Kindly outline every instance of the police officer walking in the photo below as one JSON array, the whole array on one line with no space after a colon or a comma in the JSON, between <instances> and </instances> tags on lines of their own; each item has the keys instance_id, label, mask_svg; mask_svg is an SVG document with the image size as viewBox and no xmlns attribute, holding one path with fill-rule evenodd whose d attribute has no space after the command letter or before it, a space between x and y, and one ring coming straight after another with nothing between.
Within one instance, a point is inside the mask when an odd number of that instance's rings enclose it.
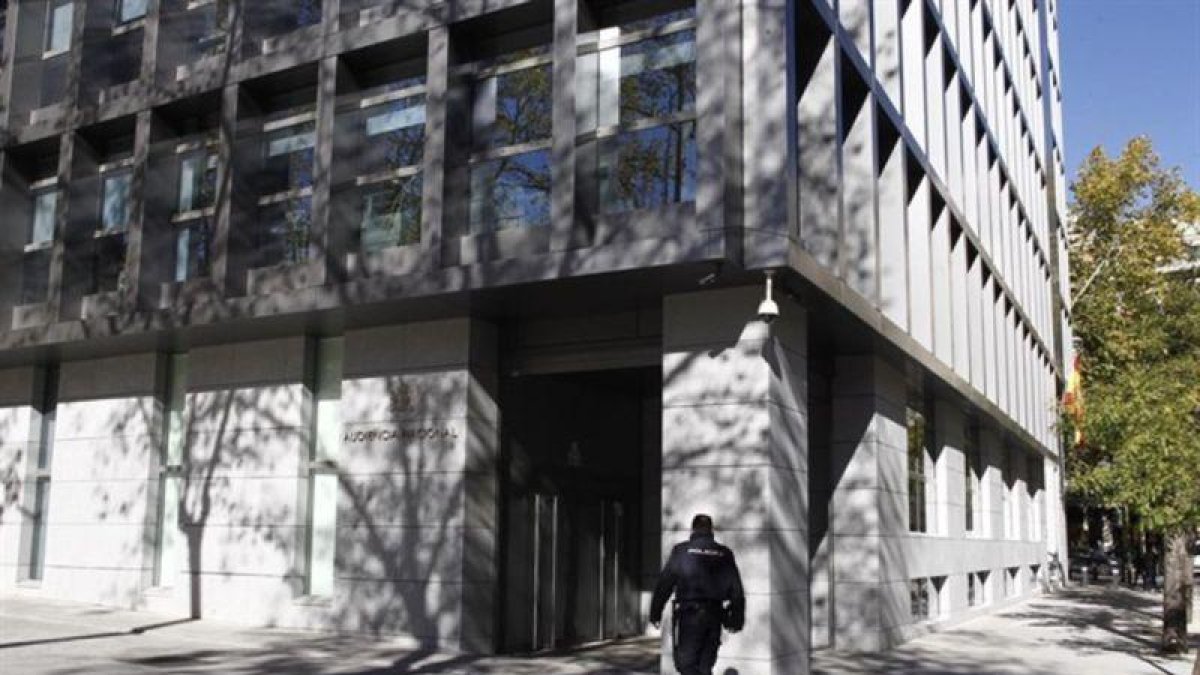
<instances>
[{"instance_id":1,"label":"police officer walking","mask_svg":"<svg viewBox=\"0 0 1200 675\"><path fill-rule=\"evenodd\" d=\"M655 627L659 626L667 599L674 593L673 618L674 667L683 675L711 675L720 643L722 626L734 633L744 626L745 600L741 579L732 551L714 540L713 523L710 516L698 513L692 521L692 533L689 540L675 545L661 573L653 595L649 620Z\"/></svg>"}]
</instances>

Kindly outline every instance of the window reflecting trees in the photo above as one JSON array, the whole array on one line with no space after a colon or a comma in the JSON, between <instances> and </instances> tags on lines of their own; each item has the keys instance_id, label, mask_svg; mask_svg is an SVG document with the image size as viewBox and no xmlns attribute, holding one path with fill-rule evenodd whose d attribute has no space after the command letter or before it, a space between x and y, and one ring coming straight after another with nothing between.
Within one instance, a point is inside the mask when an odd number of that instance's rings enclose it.
<instances>
[{"instance_id":1,"label":"window reflecting trees","mask_svg":"<svg viewBox=\"0 0 1200 675\"><path fill-rule=\"evenodd\" d=\"M257 221L253 224L252 249L256 268L307 262L311 256L312 196L316 139L316 117L314 111L291 109L276 115L264 125L262 170L259 175L259 208Z\"/></svg>"},{"instance_id":2,"label":"window reflecting trees","mask_svg":"<svg viewBox=\"0 0 1200 675\"><path fill-rule=\"evenodd\" d=\"M364 252L378 251L390 247L414 244L420 242L422 182L420 174L406 178L396 179L373 185L363 191L362 204L362 218L359 239L359 249Z\"/></svg>"},{"instance_id":3,"label":"window reflecting trees","mask_svg":"<svg viewBox=\"0 0 1200 675\"><path fill-rule=\"evenodd\" d=\"M118 0L118 14L117 19L119 23L127 23L144 17L147 11L148 0Z\"/></svg>"},{"instance_id":4,"label":"window reflecting trees","mask_svg":"<svg viewBox=\"0 0 1200 675\"><path fill-rule=\"evenodd\" d=\"M694 10L685 9L581 35L577 83L580 133L594 134L598 141L597 165L598 205L602 214L657 208L672 204L694 202L696 179L696 54Z\"/></svg>"},{"instance_id":5,"label":"window reflecting trees","mask_svg":"<svg viewBox=\"0 0 1200 675\"><path fill-rule=\"evenodd\" d=\"M215 138L197 143L184 143L177 147L178 163L178 185L175 212L171 219L175 227L173 252L174 258L172 277L173 282L182 282L209 276L211 272L211 249L213 233L213 220L218 178L218 158L215 147Z\"/></svg>"},{"instance_id":6,"label":"window reflecting trees","mask_svg":"<svg viewBox=\"0 0 1200 675\"><path fill-rule=\"evenodd\" d=\"M910 407L906 411L908 479L909 530L913 532L928 532L926 507L927 473L926 468L928 449L928 430L925 415L920 410Z\"/></svg>"},{"instance_id":7,"label":"window reflecting trees","mask_svg":"<svg viewBox=\"0 0 1200 675\"><path fill-rule=\"evenodd\" d=\"M476 64L477 74L473 86L472 136L474 149L470 170L470 224L473 234L513 228L546 227L550 219L550 147L552 128L552 76L548 47L535 47Z\"/></svg>"},{"instance_id":8,"label":"window reflecting trees","mask_svg":"<svg viewBox=\"0 0 1200 675\"><path fill-rule=\"evenodd\" d=\"M6 202L6 219L19 219L15 226L21 229L19 243L19 260L14 261L19 267L19 277L13 280L17 285L15 301L21 305L31 305L46 302L49 298L49 288L54 245L58 235L59 212L64 192L56 175L59 159L57 152L37 152L24 154L14 151L8 158L7 170L28 184L28 193L23 195L14 190L8 192L19 200L15 202Z\"/></svg>"},{"instance_id":9,"label":"window reflecting trees","mask_svg":"<svg viewBox=\"0 0 1200 675\"><path fill-rule=\"evenodd\" d=\"M312 200L310 196L281 200L260 208L258 225L252 242L256 269L285 264L295 264L307 261L311 256Z\"/></svg>"},{"instance_id":10,"label":"window reflecting trees","mask_svg":"<svg viewBox=\"0 0 1200 675\"><path fill-rule=\"evenodd\" d=\"M357 250L366 253L419 243L421 238L421 225L423 181L421 172L424 155L426 118L424 77L414 77L399 80L376 88L361 97L354 133L361 139L359 150L353 160L356 164L359 220Z\"/></svg>"}]
</instances>

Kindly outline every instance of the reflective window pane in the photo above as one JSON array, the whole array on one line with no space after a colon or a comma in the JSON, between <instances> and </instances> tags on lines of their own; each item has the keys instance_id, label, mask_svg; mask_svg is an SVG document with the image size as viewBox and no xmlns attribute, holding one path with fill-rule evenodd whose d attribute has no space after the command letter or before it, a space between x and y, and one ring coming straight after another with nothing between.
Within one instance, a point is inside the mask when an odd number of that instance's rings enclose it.
<instances>
[{"instance_id":1,"label":"reflective window pane","mask_svg":"<svg viewBox=\"0 0 1200 675\"><path fill-rule=\"evenodd\" d=\"M56 0L51 4L45 52L58 52L67 50L70 46L72 30L74 9L72 1Z\"/></svg>"},{"instance_id":2,"label":"reflective window pane","mask_svg":"<svg viewBox=\"0 0 1200 675\"><path fill-rule=\"evenodd\" d=\"M123 232L95 239L95 250L93 260L93 292L111 292L119 289L124 273L127 247L126 236Z\"/></svg>"},{"instance_id":3,"label":"reflective window pane","mask_svg":"<svg viewBox=\"0 0 1200 675\"><path fill-rule=\"evenodd\" d=\"M187 212L212 206L215 196L217 160L216 155L199 152L184 157L180 163L178 212Z\"/></svg>"},{"instance_id":4,"label":"reflective window pane","mask_svg":"<svg viewBox=\"0 0 1200 675\"><path fill-rule=\"evenodd\" d=\"M124 231L128 225L131 214L130 194L132 183L132 176L128 171L104 178L103 198L101 218L101 227L105 232Z\"/></svg>"},{"instance_id":5,"label":"reflective window pane","mask_svg":"<svg viewBox=\"0 0 1200 675\"><path fill-rule=\"evenodd\" d=\"M225 45L226 32L224 26L224 15L219 12L217 2L195 8L186 14L185 20L186 40L192 47L191 51L196 58L202 58L222 55Z\"/></svg>"},{"instance_id":6,"label":"reflective window pane","mask_svg":"<svg viewBox=\"0 0 1200 675\"><path fill-rule=\"evenodd\" d=\"M321 0L293 0L294 6L294 14L297 28L319 23L322 19L322 4Z\"/></svg>"},{"instance_id":7,"label":"reflective window pane","mask_svg":"<svg viewBox=\"0 0 1200 675\"><path fill-rule=\"evenodd\" d=\"M649 118L659 118L683 112L694 112L696 89L695 84L696 68L695 31L687 30L645 40L621 47L619 95L620 107L620 119L622 123Z\"/></svg>"},{"instance_id":8,"label":"reflective window pane","mask_svg":"<svg viewBox=\"0 0 1200 675\"><path fill-rule=\"evenodd\" d=\"M268 141L267 150L267 155L272 158L305 151L315 147L315 126L312 122L272 132Z\"/></svg>"},{"instance_id":9,"label":"reflective window pane","mask_svg":"<svg viewBox=\"0 0 1200 675\"><path fill-rule=\"evenodd\" d=\"M550 138L552 123L552 91L551 66L547 64L505 73L476 82L474 119L476 144L479 148L496 148L544 140Z\"/></svg>"},{"instance_id":10,"label":"reflective window pane","mask_svg":"<svg viewBox=\"0 0 1200 675\"><path fill-rule=\"evenodd\" d=\"M40 250L24 254L22 260L20 298L19 303L24 304L33 304L43 302L47 299L51 258L51 252L47 250Z\"/></svg>"},{"instance_id":11,"label":"reflective window pane","mask_svg":"<svg viewBox=\"0 0 1200 675\"><path fill-rule=\"evenodd\" d=\"M260 194L272 194L286 190L308 187L313 184L314 151L315 141L315 124L309 123L292 126L269 133L266 140L266 154Z\"/></svg>"},{"instance_id":12,"label":"reflective window pane","mask_svg":"<svg viewBox=\"0 0 1200 675\"><path fill-rule=\"evenodd\" d=\"M373 173L421 164L424 150L425 112L424 96L417 96L376 106L366 110L364 126L366 137L361 167L364 173Z\"/></svg>"},{"instance_id":13,"label":"reflective window pane","mask_svg":"<svg viewBox=\"0 0 1200 675\"><path fill-rule=\"evenodd\" d=\"M909 531L926 532L926 479L925 466L927 426L924 415L910 408L906 412L907 428Z\"/></svg>"},{"instance_id":14,"label":"reflective window pane","mask_svg":"<svg viewBox=\"0 0 1200 675\"><path fill-rule=\"evenodd\" d=\"M42 244L52 241L54 236L58 196L58 191L47 191L39 194L35 197L34 216L29 239L29 244Z\"/></svg>"},{"instance_id":15,"label":"reflective window pane","mask_svg":"<svg viewBox=\"0 0 1200 675\"><path fill-rule=\"evenodd\" d=\"M384 185L373 187L363 194L362 219L360 235L360 248L364 253L392 247L419 243L421 232L422 179L419 175L407 179L390 182Z\"/></svg>"},{"instance_id":16,"label":"reflective window pane","mask_svg":"<svg viewBox=\"0 0 1200 675\"><path fill-rule=\"evenodd\" d=\"M391 102L369 109L366 125L368 136L374 136L385 133L418 126L423 126L425 122L425 107L423 97L412 97L405 99Z\"/></svg>"},{"instance_id":17,"label":"reflective window pane","mask_svg":"<svg viewBox=\"0 0 1200 675\"><path fill-rule=\"evenodd\" d=\"M302 198L260 208L254 247L257 257L256 267L267 267L283 264L292 264L307 261L310 257L310 242L312 211L311 198Z\"/></svg>"},{"instance_id":18,"label":"reflective window pane","mask_svg":"<svg viewBox=\"0 0 1200 675\"><path fill-rule=\"evenodd\" d=\"M472 231L478 233L517 227L536 227L549 225L550 172L549 151L541 150L479 163L471 168L471 182L470 223Z\"/></svg>"},{"instance_id":19,"label":"reflective window pane","mask_svg":"<svg viewBox=\"0 0 1200 675\"><path fill-rule=\"evenodd\" d=\"M176 241L174 281L179 282L206 277L210 275L212 231L211 222L204 217L180 226L177 232Z\"/></svg>"},{"instance_id":20,"label":"reflective window pane","mask_svg":"<svg viewBox=\"0 0 1200 675\"><path fill-rule=\"evenodd\" d=\"M603 210L608 213L660 207L671 203L694 202L695 198L697 164L694 122L686 122L619 134L604 141L601 150L601 202Z\"/></svg>"},{"instance_id":21,"label":"reflective window pane","mask_svg":"<svg viewBox=\"0 0 1200 675\"><path fill-rule=\"evenodd\" d=\"M119 15L118 20L122 23L132 21L142 17L146 14L148 0L120 0L119 5Z\"/></svg>"},{"instance_id":22,"label":"reflective window pane","mask_svg":"<svg viewBox=\"0 0 1200 675\"><path fill-rule=\"evenodd\" d=\"M30 515L32 528L30 547L28 574L28 580L42 580L44 571L45 543L46 537L50 482L47 477L37 477L35 484L33 509Z\"/></svg>"}]
</instances>

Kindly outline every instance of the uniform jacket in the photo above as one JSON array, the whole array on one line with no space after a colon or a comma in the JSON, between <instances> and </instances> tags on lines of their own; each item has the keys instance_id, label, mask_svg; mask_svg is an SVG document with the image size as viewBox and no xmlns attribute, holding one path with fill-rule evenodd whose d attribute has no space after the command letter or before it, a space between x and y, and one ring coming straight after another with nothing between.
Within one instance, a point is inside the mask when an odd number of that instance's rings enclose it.
<instances>
[{"instance_id":1,"label":"uniform jacket","mask_svg":"<svg viewBox=\"0 0 1200 675\"><path fill-rule=\"evenodd\" d=\"M726 626L734 630L740 629L744 619L745 598L740 574L731 550L715 541L711 534L693 533L688 541L679 543L674 547L661 573L653 595L650 611L650 621L659 624L666 601L674 593L677 602L706 602L720 604L728 602Z\"/></svg>"}]
</instances>

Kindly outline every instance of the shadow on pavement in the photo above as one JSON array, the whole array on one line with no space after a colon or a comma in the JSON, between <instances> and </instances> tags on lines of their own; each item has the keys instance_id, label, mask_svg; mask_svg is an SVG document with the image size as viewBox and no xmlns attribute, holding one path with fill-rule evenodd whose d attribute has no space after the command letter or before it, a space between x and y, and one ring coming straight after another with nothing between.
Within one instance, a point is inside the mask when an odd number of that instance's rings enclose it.
<instances>
[{"instance_id":1,"label":"shadow on pavement","mask_svg":"<svg viewBox=\"0 0 1200 675\"><path fill-rule=\"evenodd\" d=\"M1018 611L1001 612L1000 616L1021 621L1033 627L1066 627L1072 629L1072 637L1061 643L1065 647L1091 654L1115 652L1133 655L1144 661L1143 656L1157 656L1160 642L1161 600L1155 597L1110 587L1102 592L1074 589L1063 591L1054 597L1076 604L1076 610L1065 614L1059 606L1037 601L1030 602ZM1192 634L1189 641L1192 649L1200 647L1200 636ZM1088 629L1099 629L1108 635L1087 635Z\"/></svg>"},{"instance_id":2,"label":"shadow on pavement","mask_svg":"<svg viewBox=\"0 0 1200 675\"><path fill-rule=\"evenodd\" d=\"M204 649L134 657L126 656L118 660L131 666L157 667L176 674L221 672L230 675L264 675L268 673L287 673L293 675L314 675L335 671L342 675L387 675L403 673L417 675L464 673L484 675L540 675L551 672L596 675L628 675L638 673L657 673L659 640L655 638L636 638L560 651L521 656L457 655L426 649L405 652L397 659L385 649L379 649L374 659L364 652L363 641L352 638L317 637L276 641L252 650L218 650ZM370 661L381 661L379 666L347 667L349 661L363 662L364 655ZM85 669L54 670L58 674L91 672ZM125 636L129 633L114 633L106 636Z\"/></svg>"},{"instance_id":3,"label":"shadow on pavement","mask_svg":"<svg viewBox=\"0 0 1200 675\"><path fill-rule=\"evenodd\" d=\"M137 635L162 628L189 623L196 620L188 618L157 623L134 627L126 630L101 632L87 634L17 641L0 643L0 649L14 648L72 642Z\"/></svg>"}]
</instances>

